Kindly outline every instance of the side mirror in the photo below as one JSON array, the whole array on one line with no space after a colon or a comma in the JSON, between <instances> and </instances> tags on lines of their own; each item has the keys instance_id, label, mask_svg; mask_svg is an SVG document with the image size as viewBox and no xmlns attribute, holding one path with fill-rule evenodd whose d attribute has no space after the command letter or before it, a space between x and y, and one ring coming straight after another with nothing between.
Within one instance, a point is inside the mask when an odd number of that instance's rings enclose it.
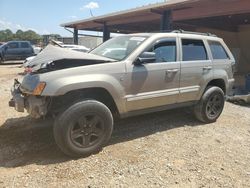
<instances>
[{"instance_id":1,"label":"side mirror","mask_svg":"<svg viewBox=\"0 0 250 188\"><path fill-rule=\"evenodd\" d=\"M141 65L139 64L154 62L156 60L156 56L155 52L143 52L137 59L134 64L137 65Z\"/></svg>"}]
</instances>

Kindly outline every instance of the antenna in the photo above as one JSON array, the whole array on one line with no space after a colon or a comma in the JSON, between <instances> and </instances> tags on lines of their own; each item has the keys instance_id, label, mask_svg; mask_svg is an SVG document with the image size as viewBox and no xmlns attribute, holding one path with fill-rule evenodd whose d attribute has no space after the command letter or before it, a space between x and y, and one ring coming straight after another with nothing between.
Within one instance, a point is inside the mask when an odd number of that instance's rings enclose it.
<instances>
[{"instance_id":1,"label":"antenna","mask_svg":"<svg viewBox=\"0 0 250 188\"><path fill-rule=\"evenodd\" d=\"M90 7L89 12L90 10L90 14L93 18L94 17L92 11Z\"/></svg>"}]
</instances>

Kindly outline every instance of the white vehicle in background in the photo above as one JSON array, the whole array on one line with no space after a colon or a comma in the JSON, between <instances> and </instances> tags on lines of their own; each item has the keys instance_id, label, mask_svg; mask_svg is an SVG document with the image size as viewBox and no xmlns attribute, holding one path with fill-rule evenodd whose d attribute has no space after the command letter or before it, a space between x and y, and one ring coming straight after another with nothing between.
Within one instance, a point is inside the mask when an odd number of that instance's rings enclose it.
<instances>
[{"instance_id":1,"label":"white vehicle in background","mask_svg":"<svg viewBox=\"0 0 250 188\"><path fill-rule=\"evenodd\" d=\"M64 47L62 48L66 48L72 50L83 52L88 52L90 49L84 46L78 45L72 45L64 44L60 46Z\"/></svg>"},{"instance_id":2,"label":"white vehicle in background","mask_svg":"<svg viewBox=\"0 0 250 188\"><path fill-rule=\"evenodd\" d=\"M26 58L23 64L24 70L25 68L24 72L27 73L27 72L31 72L31 67L29 67L29 63L37 56L32 56L27 58Z\"/></svg>"},{"instance_id":3,"label":"white vehicle in background","mask_svg":"<svg viewBox=\"0 0 250 188\"><path fill-rule=\"evenodd\" d=\"M65 44L60 41L51 40L50 43L54 45L56 45L63 48L67 48L71 50L79 51L84 52L88 52L90 49L84 46L80 45Z\"/></svg>"},{"instance_id":4,"label":"white vehicle in background","mask_svg":"<svg viewBox=\"0 0 250 188\"><path fill-rule=\"evenodd\" d=\"M36 54L36 55L41 52L42 48L34 45L32 46L34 50L34 54Z\"/></svg>"}]
</instances>

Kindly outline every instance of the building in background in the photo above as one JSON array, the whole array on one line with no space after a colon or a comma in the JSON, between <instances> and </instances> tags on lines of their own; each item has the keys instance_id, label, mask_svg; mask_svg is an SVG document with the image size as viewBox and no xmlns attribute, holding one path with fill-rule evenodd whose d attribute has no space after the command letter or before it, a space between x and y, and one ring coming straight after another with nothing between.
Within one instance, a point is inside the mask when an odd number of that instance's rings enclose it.
<instances>
[{"instance_id":1,"label":"building in background","mask_svg":"<svg viewBox=\"0 0 250 188\"><path fill-rule=\"evenodd\" d=\"M94 36L83 36L78 38L78 45L81 45L86 47L90 49L92 49L96 47L97 46L102 43L102 37ZM57 40L63 42L65 44L74 44L74 41L73 37L58 37Z\"/></svg>"}]
</instances>

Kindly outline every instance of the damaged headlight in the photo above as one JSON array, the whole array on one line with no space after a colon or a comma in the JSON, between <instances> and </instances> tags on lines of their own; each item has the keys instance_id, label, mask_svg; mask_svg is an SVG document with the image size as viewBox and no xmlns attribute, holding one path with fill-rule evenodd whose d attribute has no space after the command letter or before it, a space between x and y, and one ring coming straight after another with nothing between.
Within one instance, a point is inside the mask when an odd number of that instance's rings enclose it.
<instances>
[{"instance_id":1,"label":"damaged headlight","mask_svg":"<svg viewBox=\"0 0 250 188\"><path fill-rule=\"evenodd\" d=\"M22 83L20 86L20 90L24 93L32 95L41 95L41 94L43 91L46 85L46 83L40 80L40 78L39 74L34 74L30 73L32 74L28 74L24 76Z\"/></svg>"}]
</instances>

